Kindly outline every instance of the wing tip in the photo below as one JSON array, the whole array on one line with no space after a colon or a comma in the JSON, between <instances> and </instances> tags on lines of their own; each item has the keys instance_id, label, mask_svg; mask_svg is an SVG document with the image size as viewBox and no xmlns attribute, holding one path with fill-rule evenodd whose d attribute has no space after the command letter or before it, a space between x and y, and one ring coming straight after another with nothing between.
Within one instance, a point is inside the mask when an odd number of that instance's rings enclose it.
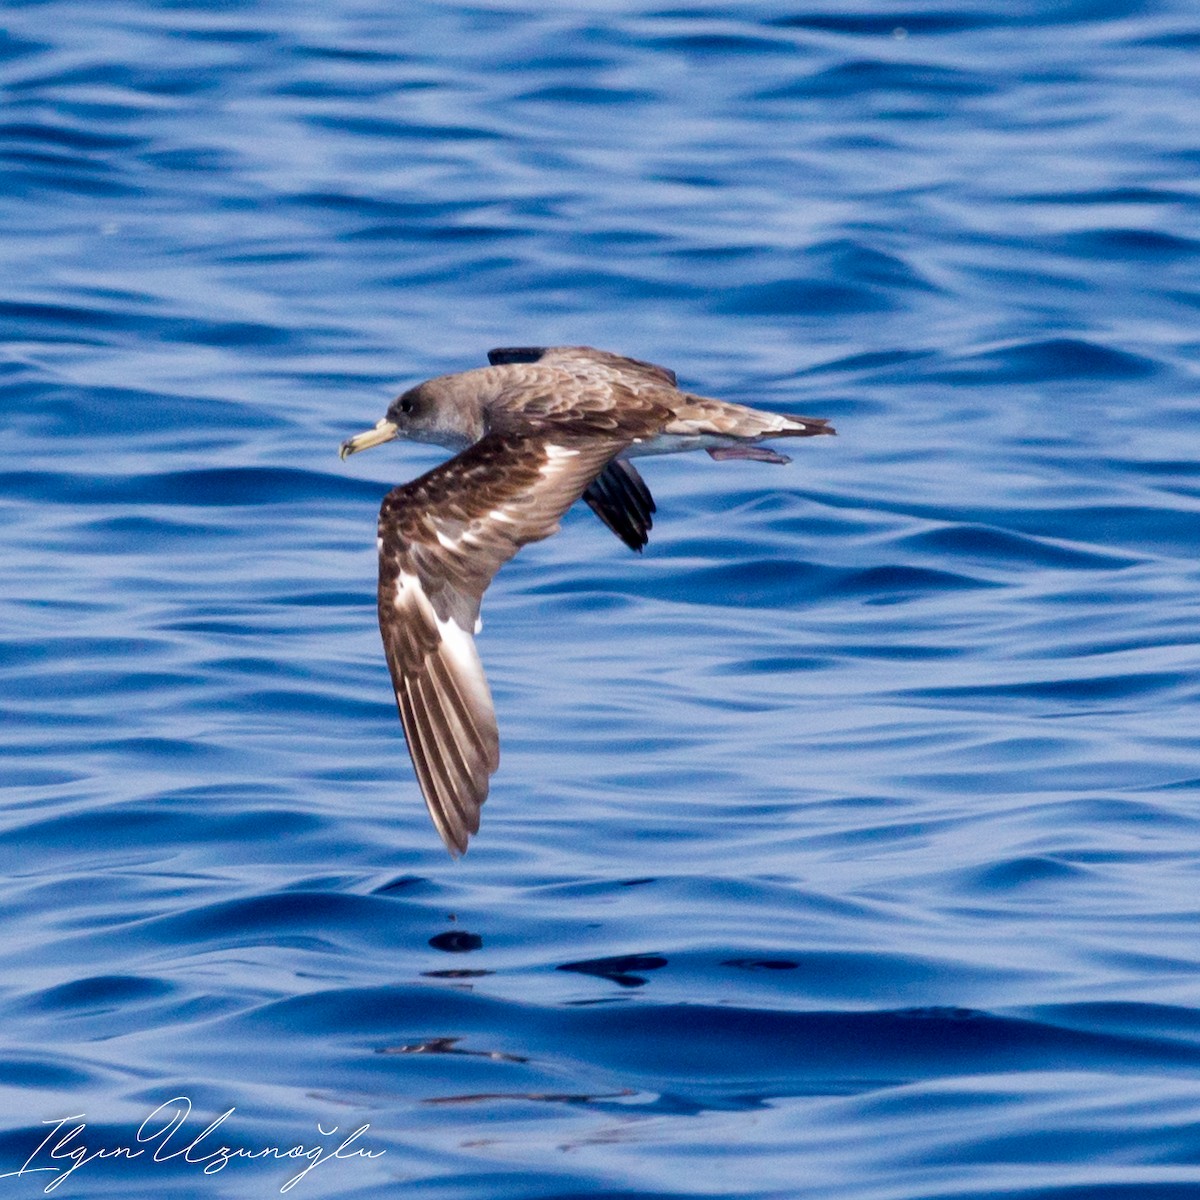
<instances>
[{"instance_id":1,"label":"wing tip","mask_svg":"<svg viewBox=\"0 0 1200 1200\"><path fill-rule=\"evenodd\" d=\"M449 648L443 635L408 665L391 622L381 624L399 715L417 782L432 822L452 858L466 853L469 838L480 830L480 810L489 793L491 777L499 767L499 735L490 694L472 639L463 632L460 643ZM471 652L464 660L463 645Z\"/></svg>"},{"instance_id":2,"label":"wing tip","mask_svg":"<svg viewBox=\"0 0 1200 1200\"><path fill-rule=\"evenodd\" d=\"M433 774L427 761L419 764L414 754L413 761L419 787L432 823L452 859L457 859L467 852L470 838L479 833L481 809L489 793L490 774L475 782L476 786L463 790L454 789L452 782L440 780Z\"/></svg>"},{"instance_id":3,"label":"wing tip","mask_svg":"<svg viewBox=\"0 0 1200 1200\"><path fill-rule=\"evenodd\" d=\"M641 553L649 541L649 533L653 526L653 515L657 510L651 493L637 470L628 461L617 458L609 462L584 492L582 498L600 520L631 550Z\"/></svg>"},{"instance_id":4,"label":"wing tip","mask_svg":"<svg viewBox=\"0 0 1200 1200\"><path fill-rule=\"evenodd\" d=\"M550 347L500 347L491 349L486 353L490 365L502 365L524 363L534 363L540 361Z\"/></svg>"}]
</instances>

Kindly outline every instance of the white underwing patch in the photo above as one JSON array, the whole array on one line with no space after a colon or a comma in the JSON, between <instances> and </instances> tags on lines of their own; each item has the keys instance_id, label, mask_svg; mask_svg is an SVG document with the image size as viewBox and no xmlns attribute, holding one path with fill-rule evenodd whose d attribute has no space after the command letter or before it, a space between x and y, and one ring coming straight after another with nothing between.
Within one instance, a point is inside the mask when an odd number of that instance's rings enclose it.
<instances>
[{"instance_id":1,"label":"white underwing patch","mask_svg":"<svg viewBox=\"0 0 1200 1200\"><path fill-rule=\"evenodd\" d=\"M397 574L394 605L399 608L407 604L406 593L411 590L422 596L424 592L419 578L414 575L401 571Z\"/></svg>"},{"instance_id":2,"label":"white underwing patch","mask_svg":"<svg viewBox=\"0 0 1200 1200\"><path fill-rule=\"evenodd\" d=\"M471 635L451 618L444 621L434 618L442 643L442 652L454 665L461 680L477 693L487 694L487 687L477 649Z\"/></svg>"},{"instance_id":3,"label":"white underwing patch","mask_svg":"<svg viewBox=\"0 0 1200 1200\"><path fill-rule=\"evenodd\" d=\"M579 450L562 447L547 443L545 447L546 455L546 460L540 469L540 473L546 478L562 472L565 468L567 461L579 455Z\"/></svg>"}]
</instances>

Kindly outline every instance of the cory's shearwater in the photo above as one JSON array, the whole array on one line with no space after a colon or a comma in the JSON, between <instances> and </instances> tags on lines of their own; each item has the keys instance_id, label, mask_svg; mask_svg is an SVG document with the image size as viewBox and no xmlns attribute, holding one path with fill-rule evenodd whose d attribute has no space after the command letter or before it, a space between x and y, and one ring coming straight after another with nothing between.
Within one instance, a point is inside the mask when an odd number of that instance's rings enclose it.
<instances>
[{"instance_id":1,"label":"cory's shearwater","mask_svg":"<svg viewBox=\"0 0 1200 1200\"><path fill-rule=\"evenodd\" d=\"M833 434L827 420L770 413L681 391L672 370L587 347L492 349L487 366L435 378L402 393L375 427L342 443L341 457L398 438L441 445L456 456L384 497L378 522L380 629L410 755L431 817L451 855L465 852L499 761L499 738L491 695L475 644L482 596L499 568L525 544L553 535L563 514L580 497L627 546L639 551L645 546L656 506L631 457L703 449L713 458L785 463L790 459L757 443L764 439Z\"/></svg>"}]
</instances>

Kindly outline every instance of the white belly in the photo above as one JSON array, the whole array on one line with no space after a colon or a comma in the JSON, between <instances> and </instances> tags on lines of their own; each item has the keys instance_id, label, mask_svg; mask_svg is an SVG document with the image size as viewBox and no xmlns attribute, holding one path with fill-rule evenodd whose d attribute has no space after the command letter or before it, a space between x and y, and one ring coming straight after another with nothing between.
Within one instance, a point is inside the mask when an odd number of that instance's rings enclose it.
<instances>
[{"instance_id":1,"label":"white belly","mask_svg":"<svg viewBox=\"0 0 1200 1200\"><path fill-rule=\"evenodd\" d=\"M661 434L652 438L636 442L629 446L619 457L626 458L685 452L740 444L745 440L721 435L677 435Z\"/></svg>"}]
</instances>

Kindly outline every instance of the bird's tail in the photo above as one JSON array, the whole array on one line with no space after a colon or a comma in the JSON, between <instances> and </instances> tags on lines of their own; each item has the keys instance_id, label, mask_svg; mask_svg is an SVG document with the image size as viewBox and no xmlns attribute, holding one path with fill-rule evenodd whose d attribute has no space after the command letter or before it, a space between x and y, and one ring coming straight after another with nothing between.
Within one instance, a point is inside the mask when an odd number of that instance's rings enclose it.
<instances>
[{"instance_id":1,"label":"bird's tail","mask_svg":"<svg viewBox=\"0 0 1200 1200\"><path fill-rule=\"evenodd\" d=\"M676 419L663 432L678 435L719 435L752 441L781 437L804 437L836 433L828 419L784 415L700 396L687 394L684 404L676 406Z\"/></svg>"},{"instance_id":2,"label":"bird's tail","mask_svg":"<svg viewBox=\"0 0 1200 1200\"><path fill-rule=\"evenodd\" d=\"M829 419L800 416L780 418L787 423L784 427L765 436L782 437L803 437L819 435L836 435L836 430L830 423Z\"/></svg>"}]
</instances>

